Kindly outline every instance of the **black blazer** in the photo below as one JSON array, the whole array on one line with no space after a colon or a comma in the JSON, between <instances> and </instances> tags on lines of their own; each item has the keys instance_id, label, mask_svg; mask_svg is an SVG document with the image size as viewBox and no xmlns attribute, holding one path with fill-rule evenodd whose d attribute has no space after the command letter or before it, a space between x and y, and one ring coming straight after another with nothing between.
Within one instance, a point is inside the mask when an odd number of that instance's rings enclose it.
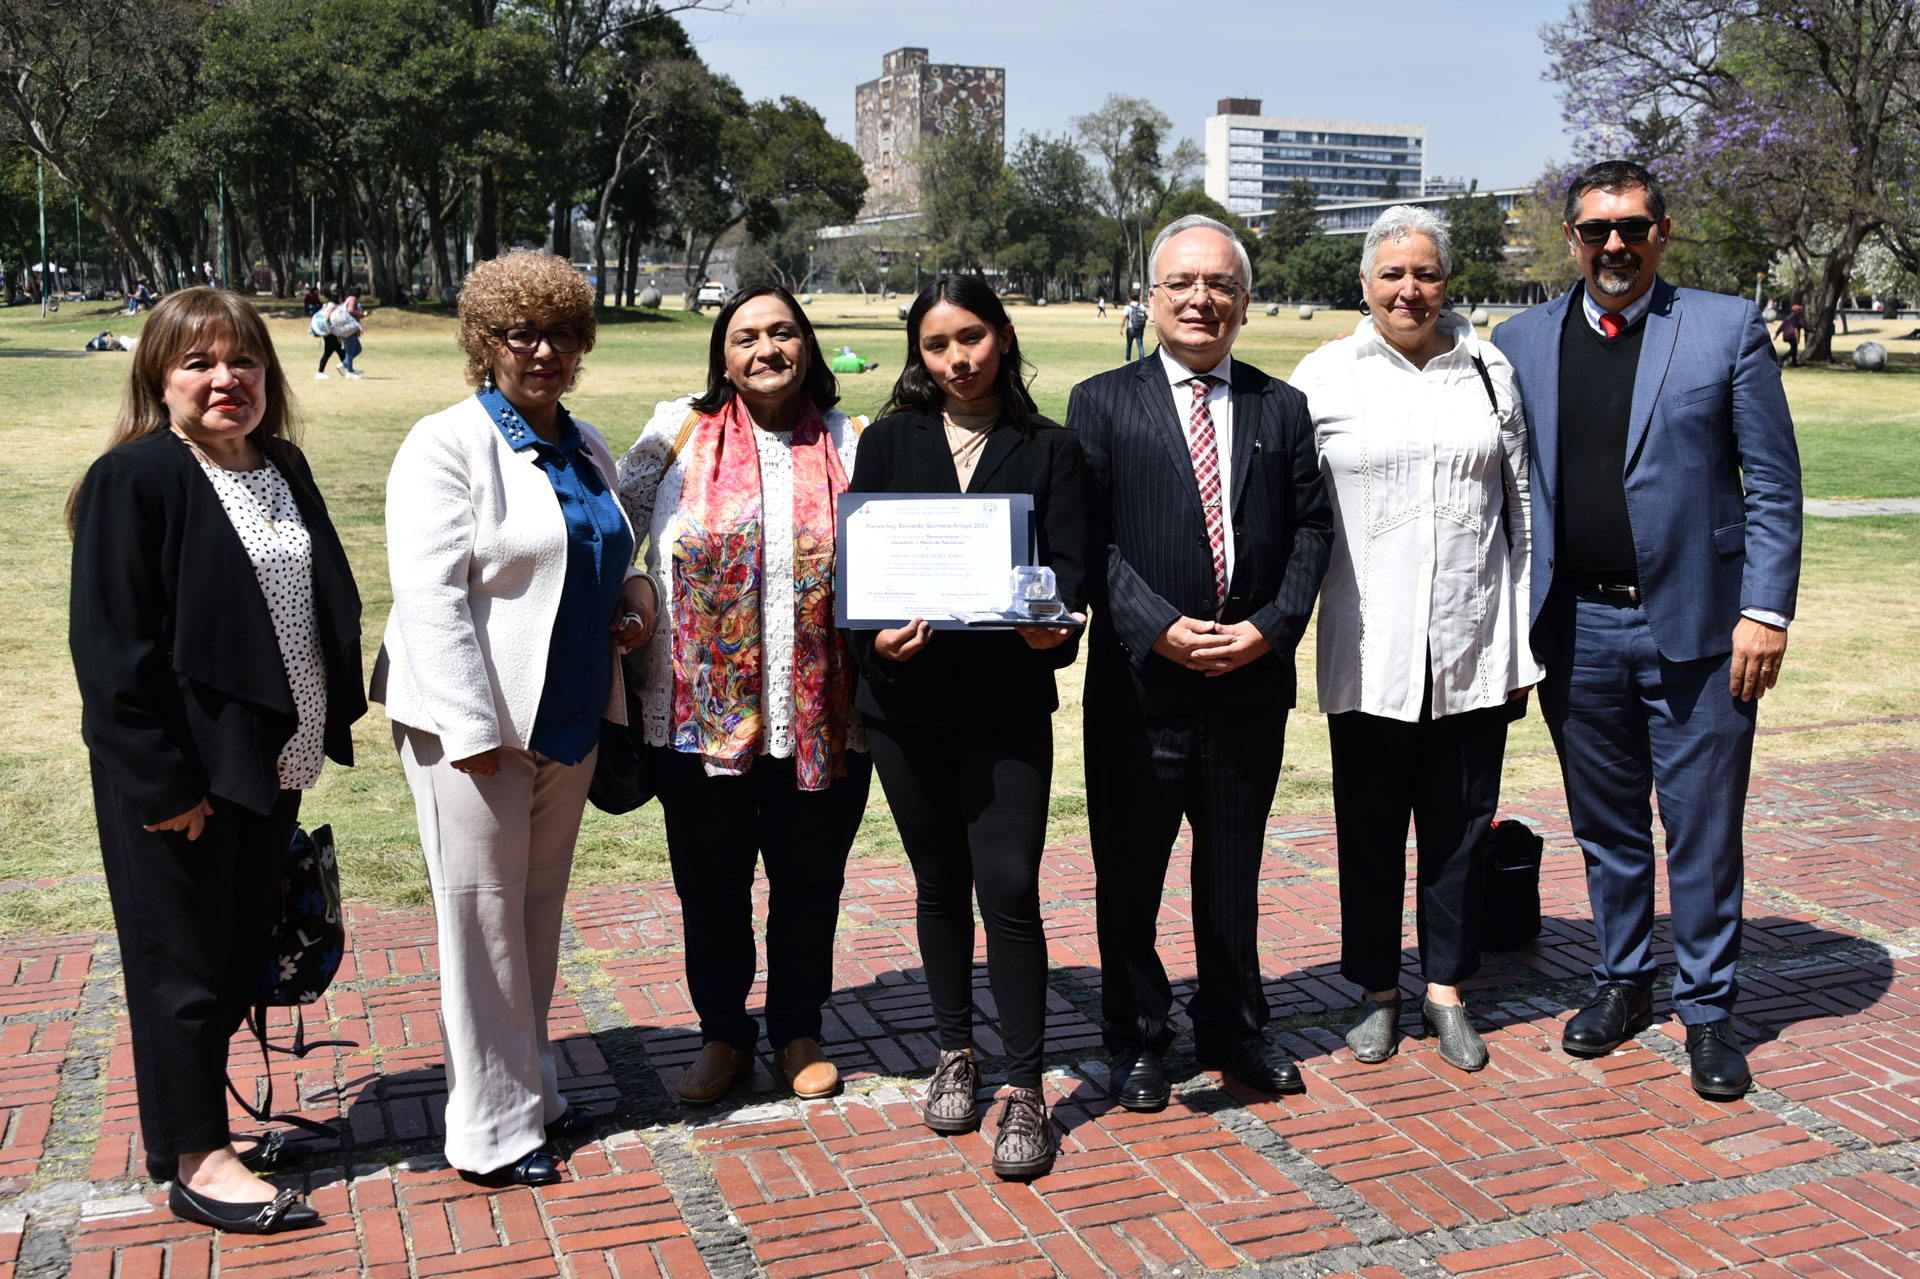
<instances>
[{"instance_id":1,"label":"black blazer","mask_svg":"<svg viewBox=\"0 0 1920 1279\"><path fill-rule=\"evenodd\" d=\"M1322 483L1307 399L1290 385L1236 359L1232 366L1233 450L1228 508L1236 558L1222 622L1252 621L1274 650L1226 675L1210 677L1177 665L1151 651L1154 642L1179 616L1213 616L1213 563L1184 427L1158 353L1083 381L1071 393L1067 421L1086 449L1094 486L1094 522L1105 548L1105 573L1095 575L1087 692L1088 711L1123 718L1176 718L1206 713L1282 713L1296 702L1295 649L1309 620L1331 553L1331 505Z\"/></svg>"},{"instance_id":2,"label":"black blazer","mask_svg":"<svg viewBox=\"0 0 1920 1279\"><path fill-rule=\"evenodd\" d=\"M277 759L298 725L295 705L266 601L250 561L214 489L184 441L164 430L112 449L95 462L80 485L75 507L69 643L83 701L82 734L96 762L148 823L179 816L209 794L264 815L279 798ZM284 474L312 538L314 602L327 679L325 753L340 764L352 763L351 726L367 709L361 676L360 601L348 562L302 453L282 440L266 439L261 448Z\"/></svg>"},{"instance_id":3,"label":"black blazer","mask_svg":"<svg viewBox=\"0 0 1920 1279\"><path fill-rule=\"evenodd\" d=\"M885 660L874 651L875 630L846 633L861 674L855 700L863 717L902 724L995 723L1053 711L1058 704L1053 671L1073 663L1078 651L1078 636L1054 648L1035 651L1015 632L938 632L924 650L904 663ZM1088 597L1090 484L1081 448L1070 432L1043 418L1036 418L1034 434L1026 437L1005 414L985 441L968 493L1025 493L1033 496L1038 562L1053 567L1062 598L1072 611L1085 608ZM850 492L961 492L939 412L908 411L877 421L861 435Z\"/></svg>"}]
</instances>

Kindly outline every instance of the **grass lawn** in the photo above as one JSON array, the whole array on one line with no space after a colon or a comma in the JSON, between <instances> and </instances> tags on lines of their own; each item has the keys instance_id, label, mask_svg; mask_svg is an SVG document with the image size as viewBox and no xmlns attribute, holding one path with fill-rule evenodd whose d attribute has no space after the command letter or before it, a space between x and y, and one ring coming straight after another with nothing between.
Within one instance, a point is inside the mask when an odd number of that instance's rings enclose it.
<instances>
[{"instance_id":1,"label":"grass lawn","mask_svg":"<svg viewBox=\"0 0 1920 1279\"><path fill-rule=\"evenodd\" d=\"M0 483L0 581L5 583L0 629L0 881L84 875L99 869L85 755L78 736L78 702L65 647L68 542L60 517L66 491L99 451L123 390L128 356L80 350L95 332L136 330L142 322L102 304L70 304L50 320L25 307L0 312ZM1920 517L1809 521L1806 573L1786 681L1768 701L1762 726L1835 726L1762 738L1761 753L1851 753L1920 741L1920 726L1861 722L1912 713L1920 703L1920 607L1908 588L1920 575ZM368 669L389 607L382 528L383 484L393 452L413 421L467 394L449 315L375 310L366 327L362 382L312 378L318 348L296 307L269 306L276 341L303 419L303 442L355 567L364 600ZM1920 496L1920 344L1860 328L1844 344L1872 335L1895 352L1896 370L1876 377L1839 369L1787 371L1810 496ZM349 896L399 904L426 900L411 800L378 707L356 727L358 769L329 767L305 804L308 820L335 824ZM617 453L630 444L655 404L703 384L709 321L670 310L609 314L570 408L603 431ZM1121 361L1121 326L1082 305L1018 309L1016 318L1042 412L1060 418L1074 383ZM809 311L828 350L847 344L882 367L842 381L844 408L870 414L883 400L899 367L904 328L890 303L826 294ZM581 884L647 880L667 873L657 805L620 819L589 809L575 873ZM1288 763L1276 809L1331 811L1324 720L1313 711L1312 636L1301 647L1303 706L1288 726ZM67 931L110 924L103 885L71 882L0 894L0 933ZM1287 309L1276 319L1255 311L1236 354L1284 377L1315 345L1352 329L1354 312L1323 312L1305 323ZM1084 830L1078 668L1063 675L1054 802L1056 835ZM1515 792L1558 783L1545 732L1535 714L1513 731L1506 787ZM855 854L898 855L898 843L877 784Z\"/></svg>"}]
</instances>

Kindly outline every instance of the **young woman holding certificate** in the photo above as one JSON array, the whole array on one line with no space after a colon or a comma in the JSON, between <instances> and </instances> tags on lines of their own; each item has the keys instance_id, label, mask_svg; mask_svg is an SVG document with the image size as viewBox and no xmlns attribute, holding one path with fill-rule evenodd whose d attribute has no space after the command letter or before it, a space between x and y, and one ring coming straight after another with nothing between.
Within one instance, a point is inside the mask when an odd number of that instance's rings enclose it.
<instances>
[{"instance_id":1,"label":"young woman holding certificate","mask_svg":"<svg viewBox=\"0 0 1920 1279\"><path fill-rule=\"evenodd\" d=\"M1051 713L1058 707L1053 671L1074 661L1078 631L1035 627L983 632L935 631L921 618L900 628L849 633L860 676L856 698L879 775L916 876L918 934L942 1051L922 1114L936 1132L967 1132L980 1125L972 1028L973 900L976 888L986 928L990 987L999 1012L1009 1086L997 1125L992 1165L1001 1177L1036 1176L1052 1166L1053 1146L1041 1084L1047 957L1037 889L1052 765ZM1088 475L1075 437L1039 415L1026 388L1014 327L989 286L975 277L942 276L918 297L909 313L907 360L883 417L865 434L849 491L871 493L1023 493L1031 495L1039 562L1052 568L1067 608L1083 607L1089 563Z\"/></svg>"}]
</instances>

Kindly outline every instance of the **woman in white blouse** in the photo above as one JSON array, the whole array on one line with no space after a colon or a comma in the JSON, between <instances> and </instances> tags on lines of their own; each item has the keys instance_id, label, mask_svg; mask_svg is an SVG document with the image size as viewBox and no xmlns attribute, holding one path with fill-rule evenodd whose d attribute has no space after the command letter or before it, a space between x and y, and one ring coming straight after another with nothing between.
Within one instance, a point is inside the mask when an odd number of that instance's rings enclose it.
<instances>
[{"instance_id":1,"label":"woman in white blouse","mask_svg":"<svg viewBox=\"0 0 1920 1279\"><path fill-rule=\"evenodd\" d=\"M704 1045L677 1085L683 1102L716 1102L750 1072L760 1030L745 1007L757 971L751 893L757 862L764 859L768 881L766 1033L783 1079L801 1097L827 1096L839 1086L838 1071L821 1050L822 1006L831 991L832 948L845 862L865 810L872 769L852 703L853 669L834 623L835 501L853 471L858 425L836 409L837 386L799 303L778 286L755 286L736 293L719 312L712 331L707 388L701 395L661 404L619 466L619 490L635 529L646 529L646 565L665 605L644 657L644 740L654 751L654 778L663 808L675 886L683 907L687 978Z\"/></svg>"},{"instance_id":2,"label":"woman in white blouse","mask_svg":"<svg viewBox=\"0 0 1920 1279\"><path fill-rule=\"evenodd\" d=\"M69 641L82 700L103 862L120 946L142 1134L150 1176L171 1181L170 1208L181 1218L240 1233L270 1233L317 1223L315 1210L255 1175L277 1149L271 1141L237 1149L229 1129L225 1089L228 1040L257 999L302 793L316 783L325 758L352 763L351 725L366 709L360 683L360 602L347 561L304 457L290 441L291 405L267 327L251 305L233 294L195 287L170 294L154 308L135 351L127 391L109 447L74 490L68 510L74 538Z\"/></svg>"},{"instance_id":3,"label":"woman in white blouse","mask_svg":"<svg viewBox=\"0 0 1920 1279\"><path fill-rule=\"evenodd\" d=\"M1348 1041L1358 1061L1383 1062L1397 1049L1406 833L1410 813L1417 835L1417 934L1425 987L1421 1006L1423 1033L1437 1033L1442 1058L1463 1071L1483 1069L1488 1055L1462 1004L1458 985L1480 967L1478 941L1488 833L1497 803L1507 724L1524 712L1525 693L1542 675L1527 639L1529 524L1524 413L1511 367L1499 351L1477 339L1469 322L1444 308L1451 264L1446 224L1424 209L1398 205L1384 212L1364 241L1361 284L1370 309L1353 334L1307 355L1291 379L1309 398L1322 465L1334 501L1336 537L1318 616L1318 692L1329 721L1342 904L1342 974L1365 993Z\"/></svg>"}]
</instances>

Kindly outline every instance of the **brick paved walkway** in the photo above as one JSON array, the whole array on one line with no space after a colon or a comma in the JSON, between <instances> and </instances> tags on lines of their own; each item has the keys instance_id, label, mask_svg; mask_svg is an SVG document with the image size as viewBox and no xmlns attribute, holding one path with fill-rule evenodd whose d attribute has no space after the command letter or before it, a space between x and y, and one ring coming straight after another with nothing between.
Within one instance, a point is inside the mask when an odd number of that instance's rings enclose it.
<instances>
[{"instance_id":1,"label":"brick paved walkway","mask_svg":"<svg viewBox=\"0 0 1920 1279\"><path fill-rule=\"evenodd\" d=\"M766 1060L729 1110L703 1114L678 1109L671 1090L698 1046L679 972L677 903L666 884L574 896L553 1020L569 1091L604 1116L597 1137L573 1149L564 1185L485 1194L454 1178L437 1156L443 1098L430 913L356 909L350 957L328 999L332 1033L358 1046L318 1050L297 1071L303 1113L342 1122L343 1148L304 1147L288 1173L328 1218L323 1229L258 1242L174 1223L143 1177L112 938L0 942L0 1275L109 1279L321 1275L780 1276L1347 1274L1391 1276L1916 1276L1920 1257L1920 753L1764 770L1751 794L1745 988L1737 1019L1763 1087L1738 1104L1704 1103L1684 1084L1682 1031L1666 1018L1610 1059L1581 1062L1558 1051L1559 1025L1585 990L1593 934L1559 795L1519 796L1507 805L1547 834L1546 933L1532 948L1491 959L1469 990L1493 1063L1473 1078L1452 1072L1420 1041L1378 1068L1354 1064L1339 1035L1353 992L1336 976L1337 898L1330 820L1286 819L1271 830L1262 943L1277 1037L1303 1060L1308 1093L1277 1102L1195 1069L1184 1038L1169 1063L1184 1081L1164 1114L1137 1116L1111 1106L1098 1034L1091 868L1084 847L1053 849L1044 882L1053 960L1048 1090L1065 1131L1056 1171L1031 1185L999 1183L989 1171L990 1133L947 1139L916 1125L915 1103L935 1056L904 868L856 864L848 880L826 1045L849 1079L842 1097L802 1105L774 1091ZM1184 881L1167 896L1162 942L1177 978L1192 969ZM984 1050L998 1050L983 968L977 993Z\"/></svg>"}]
</instances>

